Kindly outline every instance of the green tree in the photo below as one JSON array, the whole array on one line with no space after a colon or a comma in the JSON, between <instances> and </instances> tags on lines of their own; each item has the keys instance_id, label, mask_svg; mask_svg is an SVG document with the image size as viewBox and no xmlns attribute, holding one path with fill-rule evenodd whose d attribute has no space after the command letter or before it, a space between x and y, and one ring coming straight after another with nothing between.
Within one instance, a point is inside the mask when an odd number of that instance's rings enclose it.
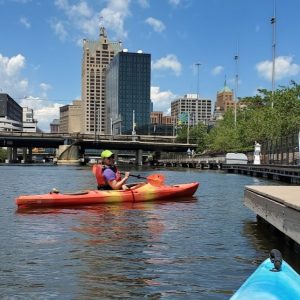
<instances>
[{"instance_id":1,"label":"green tree","mask_svg":"<svg viewBox=\"0 0 300 300\"><path fill-rule=\"evenodd\" d=\"M0 148L0 162L4 162L7 157L7 150L6 150L2 148Z\"/></svg>"},{"instance_id":2,"label":"green tree","mask_svg":"<svg viewBox=\"0 0 300 300\"><path fill-rule=\"evenodd\" d=\"M202 123L198 123L197 125L189 127L189 139L190 143L194 143L198 145L197 146L196 152L201 152L206 149L207 149L208 136L207 129L207 125L206 125ZM188 129L186 125L183 125L178 131L177 138L175 139L179 142L183 142L183 143L187 142L187 133Z\"/></svg>"},{"instance_id":3,"label":"green tree","mask_svg":"<svg viewBox=\"0 0 300 300\"><path fill-rule=\"evenodd\" d=\"M215 127L210 131L208 141L208 150L215 151L240 151L253 149L253 145L255 141L262 142L267 139L276 139L282 136L291 134L299 130L300 124L300 86L292 81L288 87L281 87L273 93L265 89L258 90L259 94L253 97L240 98L240 107L237 111L237 122L235 126L234 121L234 114L232 110L226 112L223 119L218 121Z\"/></svg>"}]
</instances>

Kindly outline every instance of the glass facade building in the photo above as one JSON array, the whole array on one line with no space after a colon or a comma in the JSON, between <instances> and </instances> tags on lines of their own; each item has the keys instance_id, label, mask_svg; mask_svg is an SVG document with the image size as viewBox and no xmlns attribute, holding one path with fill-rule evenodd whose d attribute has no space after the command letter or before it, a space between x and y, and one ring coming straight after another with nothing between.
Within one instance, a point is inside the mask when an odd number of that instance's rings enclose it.
<instances>
[{"instance_id":1,"label":"glass facade building","mask_svg":"<svg viewBox=\"0 0 300 300\"><path fill-rule=\"evenodd\" d=\"M22 131L23 112L23 108L12 98L7 94L5 93L0 93L0 131Z\"/></svg>"},{"instance_id":2,"label":"glass facade building","mask_svg":"<svg viewBox=\"0 0 300 300\"><path fill-rule=\"evenodd\" d=\"M138 134L147 134L150 123L150 112L151 106L150 93L151 71L151 55L139 52L137 53L127 52L123 51L118 53L107 68L106 79L106 96L107 103L106 107L107 123L108 134L132 134L134 131Z\"/></svg>"}]
</instances>

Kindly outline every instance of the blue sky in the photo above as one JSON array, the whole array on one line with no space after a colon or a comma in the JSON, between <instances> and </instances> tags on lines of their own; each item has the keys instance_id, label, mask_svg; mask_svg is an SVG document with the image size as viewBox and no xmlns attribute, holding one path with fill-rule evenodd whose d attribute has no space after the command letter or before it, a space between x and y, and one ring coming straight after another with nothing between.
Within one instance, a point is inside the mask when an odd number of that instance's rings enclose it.
<instances>
[{"instance_id":1,"label":"blue sky","mask_svg":"<svg viewBox=\"0 0 300 300\"><path fill-rule=\"evenodd\" d=\"M81 94L81 76L82 38L97 40L100 24L106 27L109 38L114 41L121 40L124 47L133 53L140 49L151 54L152 63L151 96L154 103L154 110L168 112L172 100L187 93L196 93L198 84L200 96L215 101L217 92L223 87L226 75L228 87L235 88L234 79L236 72L234 57L239 49L239 63L238 68L239 80L238 97L254 96L258 87L271 90L272 50L272 27L269 21L273 14L273 0L91 0L87 1L69 0L0 0L0 91L8 93L22 105L33 108L40 128L49 132L49 122L59 117L59 106L69 104L75 99L79 99ZM276 87L287 85L292 79L300 84L300 42L299 38L300 20L299 16L300 0L276 0ZM200 63L198 80L196 64Z\"/></svg>"}]
</instances>

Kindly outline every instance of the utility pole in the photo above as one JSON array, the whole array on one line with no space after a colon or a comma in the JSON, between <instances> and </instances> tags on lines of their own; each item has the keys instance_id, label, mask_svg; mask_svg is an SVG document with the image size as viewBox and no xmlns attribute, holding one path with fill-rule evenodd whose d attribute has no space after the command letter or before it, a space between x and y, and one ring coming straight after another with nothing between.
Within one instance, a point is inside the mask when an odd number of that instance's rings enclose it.
<instances>
[{"instance_id":1,"label":"utility pole","mask_svg":"<svg viewBox=\"0 0 300 300\"><path fill-rule=\"evenodd\" d=\"M274 100L275 84L275 68L276 50L276 0L274 0L273 5L274 10L273 13L273 17L271 18L272 32L272 99L271 106L273 109L274 104Z\"/></svg>"},{"instance_id":2,"label":"utility pole","mask_svg":"<svg viewBox=\"0 0 300 300\"><path fill-rule=\"evenodd\" d=\"M237 51L235 57L234 55L235 65L236 72L235 77L235 83L234 104L234 122L235 128L237 125L237 109L238 93L238 89L239 77L238 73L239 61L239 56L238 41L237 43Z\"/></svg>"},{"instance_id":3,"label":"utility pole","mask_svg":"<svg viewBox=\"0 0 300 300\"><path fill-rule=\"evenodd\" d=\"M200 63L196 63L195 65L197 68L197 100L199 97L199 69L201 64Z\"/></svg>"},{"instance_id":4,"label":"utility pole","mask_svg":"<svg viewBox=\"0 0 300 300\"><path fill-rule=\"evenodd\" d=\"M94 99L94 140L96 143L97 135L96 124L97 114L96 99Z\"/></svg>"},{"instance_id":5,"label":"utility pole","mask_svg":"<svg viewBox=\"0 0 300 300\"><path fill-rule=\"evenodd\" d=\"M201 65L200 63L196 63L195 65L197 68L197 102L199 99L199 69ZM197 110L196 123L198 120L198 112ZM201 113L202 111L202 102L201 104Z\"/></svg>"},{"instance_id":6,"label":"utility pole","mask_svg":"<svg viewBox=\"0 0 300 300\"><path fill-rule=\"evenodd\" d=\"M189 126L190 120L189 113L188 111L187 120L187 124L188 122L187 127L187 144L189 144L189 128L190 130ZM189 100L188 98L187 101Z\"/></svg>"}]
</instances>

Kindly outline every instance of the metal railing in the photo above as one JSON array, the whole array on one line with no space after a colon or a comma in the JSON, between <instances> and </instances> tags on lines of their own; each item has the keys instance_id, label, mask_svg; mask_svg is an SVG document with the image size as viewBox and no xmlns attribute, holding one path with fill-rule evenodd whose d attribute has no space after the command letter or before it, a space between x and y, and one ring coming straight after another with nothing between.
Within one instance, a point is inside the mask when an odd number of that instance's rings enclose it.
<instances>
[{"instance_id":1,"label":"metal railing","mask_svg":"<svg viewBox=\"0 0 300 300\"><path fill-rule=\"evenodd\" d=\"M262 157L262 164L272 164L295 165L299 165L300 162L298 133L294 133L294 134L286 136L273 140L268 140L262 143L261 153Z\"/></svg>"}]
</instances>

